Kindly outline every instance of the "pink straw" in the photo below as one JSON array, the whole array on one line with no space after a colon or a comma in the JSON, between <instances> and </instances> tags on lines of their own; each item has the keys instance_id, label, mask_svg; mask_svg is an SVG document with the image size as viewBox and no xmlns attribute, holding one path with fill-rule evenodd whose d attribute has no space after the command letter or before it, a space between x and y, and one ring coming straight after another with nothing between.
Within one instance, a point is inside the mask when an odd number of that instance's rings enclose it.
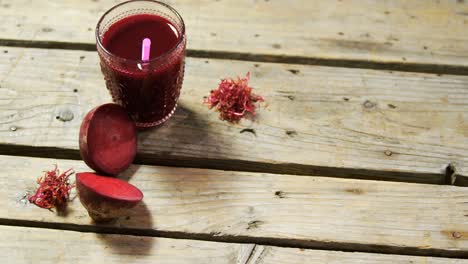
<instances>
[{"instance_id":1,"label":"pink straw","mask_svg":"<svg viewBox=\"0 0 468 264\"><path fill-rule=\"evenodd\" d=\"M149 38L145 38L142 43L142 54L141 56L143 61L148 61L150 57L150 53L151 41Z\"/></svg>"}]
</instances>

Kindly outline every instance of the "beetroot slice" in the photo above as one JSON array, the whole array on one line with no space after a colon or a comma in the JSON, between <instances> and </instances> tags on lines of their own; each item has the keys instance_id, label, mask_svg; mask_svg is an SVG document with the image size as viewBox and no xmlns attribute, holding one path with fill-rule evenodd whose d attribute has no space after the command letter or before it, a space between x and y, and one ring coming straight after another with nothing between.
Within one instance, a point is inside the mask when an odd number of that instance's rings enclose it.
<instances>
[{"instance_id":1,"label":"beetroot slice","mask_svg":"<svg viewBox=\"0 0 468 264\"><path fill-rule=\"evenodd\" d=\"M119 105L110 103L99 106L90 111L84 118L80 128L79 143L81 156L87 165L96 171L111 175L115 175L125 170L133 161L137 151L137 131L133 122L123 108Z\"/></svg>"},{"instance_id":2,"label":"beetroot slice","mask_svg":"<svg viewBox=\"0 0 468 264\"><path fill-rule=\"evenodd\" d=\"M79 196L81 202L88 212L91 217L97 222L101 222L108 221L121 216L128 214L127 208L128 209L135 207L143 198L143 193L136 187L124 181L117 178L102 176L89 172L84 173L76 173L76 186Z\"/></svg>"},{"instance_id":3,"label":"beetroot slice","mask_svg":"<svg viewBox=\"0 0 468 264\"><path fill-rule=\"evenodd\" d=\"M76 182L86 188L91 190L100 196L118 201L121 201L133 203L137 203L141 201L143 197L143 193L136 187L129 183L120 179L111 177L103 176L90 172L84 173L76 173Z\"/></svg>"}]
</instances>

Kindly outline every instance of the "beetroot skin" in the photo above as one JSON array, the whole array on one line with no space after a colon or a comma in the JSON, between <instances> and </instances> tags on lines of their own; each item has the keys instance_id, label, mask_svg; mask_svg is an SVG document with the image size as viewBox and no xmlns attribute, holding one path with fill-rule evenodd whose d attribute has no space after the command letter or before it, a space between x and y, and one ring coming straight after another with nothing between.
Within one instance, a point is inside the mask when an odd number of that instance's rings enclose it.
<instances>
[{"instance_id":1,"label":"beetroot skin","mask_svg":"<svg viewBox=\"0 0 468 264\"><path fill-rule=\"evenodd\" d=\"M133 161L137 151L137 131L134 123L122 107L116 104L109 103L97 107L90 111L84 118L80 128L79 139L79 144L81 157L89 167L101 173L111 175L116 175L126 169Z\"/></svg>"},{"instance_id":2,"label":"beetroot skin","mask_svg":"<svg viewBox=\"0 0 468 264\"><path fill-rule=\"evenodd\" d=\"M128 211L127 210L136 206L143 198L143 193L136 187L122 180L116 178L98 175L90 172L84 173L76 173L76 186L81 203L87 210L92 219L97 222L106 222L118 217L126 216Z\"/></svg>"}]
</instances>

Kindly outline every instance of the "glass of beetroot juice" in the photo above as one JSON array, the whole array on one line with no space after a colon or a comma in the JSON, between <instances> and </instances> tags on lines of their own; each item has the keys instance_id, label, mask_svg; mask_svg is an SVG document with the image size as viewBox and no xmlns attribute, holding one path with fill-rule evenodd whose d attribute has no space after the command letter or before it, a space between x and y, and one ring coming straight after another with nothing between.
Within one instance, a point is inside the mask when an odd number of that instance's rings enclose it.
<instances>
[{"instance_id":1,"label":"glass of beetroot juice","mask_svg":"<svg viewBox=\"0 0 468 264\"><path fill-rule=\"evenodd\" d=\"M124 107L139 128L144 128L156 126L168 120L175 111L180 93L184 75L186 39L184 21L175 9L161 2L149 0L135 0L121 3L113 7L102 16L97 25L96 32L97 50L100 57L101 68L106 84L114 102Z\"/></svg>"}]
</instances>

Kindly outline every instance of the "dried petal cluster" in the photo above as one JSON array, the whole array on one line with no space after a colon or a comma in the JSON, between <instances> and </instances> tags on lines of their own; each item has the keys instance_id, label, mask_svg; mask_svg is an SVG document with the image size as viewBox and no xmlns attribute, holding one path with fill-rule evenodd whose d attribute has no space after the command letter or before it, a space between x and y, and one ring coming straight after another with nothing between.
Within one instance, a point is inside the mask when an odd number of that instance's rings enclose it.
<instances>
[{"instance_id":1,"label":"dried petal cluster","mask_svg":"<svg viewBox=\"0 0 468 264\"><path fill-rule=\"evenodd\" d=\"M230 78L221 80L218 89L210 91L210 96L206 98L205 102L209 105L210 109L213 108L220 112L220 119L233 123L237 123L248 114L255 115L256 113L256 104L264 101L263 97L255 94L252 92L253 88L248 85L250 74L248 72L245 78L237 78L237 80Z\"/></svg>"},{"instance_id":2,"label":"dried petal cluster","mask_svg":"<svg viewBox=\"0 0 468 264\"><path fill-rule=\"evenodd\" d=\"M53 170L44 172L44 176L38 178L37 182L39 186L34 195L28 196L28 200L38 206L43 208L49 209L55 207L59 208L64 206L67 202L69 198L70 190L75 186L69 183L69 177L75 172L71 169L70 169L60 174L56 165Z\"/></svg>"}]
</instances>

